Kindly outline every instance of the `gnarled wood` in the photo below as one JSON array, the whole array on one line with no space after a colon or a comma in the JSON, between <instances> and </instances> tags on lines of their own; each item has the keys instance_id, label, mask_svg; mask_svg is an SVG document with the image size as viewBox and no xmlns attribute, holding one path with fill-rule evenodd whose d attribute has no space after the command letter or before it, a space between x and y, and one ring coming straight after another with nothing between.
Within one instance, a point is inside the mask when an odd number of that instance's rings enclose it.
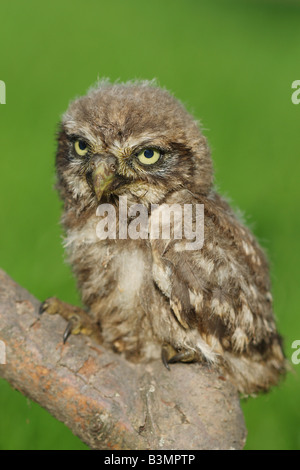
<instances>
[{"instance_id":1,"label":"gnarled wood","mask_svg":"<svg viewBox=\"0 0 300 470\"><path fill-rule=\"evenodd\" d=\"M58 316L38 315L39 301L0 270L0 339L6 345L6 364L0 366L0 375L22 393L37 402L59 420L63 422L84 442L92 449L163 449L167 450L224 449L240 449L244 446L246 431L237 393L233 386L217 373L198 364L173 364L169 373L159 360L149 364L134 364L82 336L72 336L64 346L62 342L62 335L66 325L64 320Z\"/></svg>"}]
</instances>

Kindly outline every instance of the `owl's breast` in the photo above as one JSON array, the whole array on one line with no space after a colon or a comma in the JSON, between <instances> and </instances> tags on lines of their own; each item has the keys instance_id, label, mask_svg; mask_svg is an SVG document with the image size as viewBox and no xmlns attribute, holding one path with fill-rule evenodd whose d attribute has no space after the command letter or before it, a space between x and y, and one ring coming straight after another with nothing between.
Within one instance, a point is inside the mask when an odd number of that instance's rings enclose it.
<instances>
[{"instance_id":1,"label":"owl's breast","mask_svg":"<svg viewBox=\"0 0 300 470\"><path fill-rule=\"evenodd\" d=\"M151 269L149 257L145 246L144 249L129 245L128 247L118 247L118 241L115 248L116 252L113 260L111 268L117 284L117 291L115 292L117 303L127 309L135 306L136 301L136 297L139 297L140 290L145 288L145 283L149 282L148 275Z\"/></svg>"},{"instance_id":2,"label":"owl's breast","mask_svg":"<svg viewBox=\"0 0 300 470\"><path fill-rule=\"evenodd\" d=\"M154 344L152 329L147 313L149 309L148 300L154 297L153 292L155 288L152 277L152 263L150 251L146 243L137 244L136 241L123 243L119 240L114 241L110 240L103 245L99 246L100 250L104 249L105 244L110 254L110 261L97 272L94 277L98 279L97 293L100 285L106 285L105 291L101 290L101 294L95 300L91 306L91 313L99 320L107 342L111 344L119 352L125 352L127 356L150 356L159 357L160 349ZM146 347L147 352L143 351Z\"/></svg>"},{"instance_id":3,"label":"owl's breast","mask_svg":"<svg viewBox=\"0 0 300 470\"><path fill-rule=\"evenodd\" d=\"M91 220L81 229L69 230L66 244L68 256L80 290L83 303L88 307L91 315L100 323L104 336L104 340L120 351L139 353L142 344L152 344L152 338L151 327L147 313L154 295L155 288L152 273L152 255L148 240L128 240L113 239L99 240L96 232L97 218Z\"/></svg>"}]
</instances>

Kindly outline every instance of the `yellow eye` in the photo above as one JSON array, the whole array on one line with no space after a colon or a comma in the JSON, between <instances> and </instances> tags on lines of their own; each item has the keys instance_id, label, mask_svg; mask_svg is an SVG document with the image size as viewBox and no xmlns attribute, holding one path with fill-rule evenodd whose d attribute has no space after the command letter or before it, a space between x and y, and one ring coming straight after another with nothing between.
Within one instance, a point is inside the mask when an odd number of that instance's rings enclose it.
<instances>
[{"instance_id":1,"label":"yellow eye","mask_svg":"<svg viewBox=\"0 0 300 470\"><path fill-rule=\"evenodd\" d=\"M84 140L76 140L74 146L76 152L79 156L83 156L87 154L88 150L88 146Z\"/></svg>"},{"instance_id":2,"label":"yellow eye","mask_svg":"<svg viewBox=\"0 0 300 470\"><path fill-rule=\"evenodd\" d=\"M148 149L144 149L140 152L139 152L137 156L140 162L146 165L150 165L156 163L160 157L161 155L159 151L155 149L147 148Z\"/></svg>"}]
</instances>

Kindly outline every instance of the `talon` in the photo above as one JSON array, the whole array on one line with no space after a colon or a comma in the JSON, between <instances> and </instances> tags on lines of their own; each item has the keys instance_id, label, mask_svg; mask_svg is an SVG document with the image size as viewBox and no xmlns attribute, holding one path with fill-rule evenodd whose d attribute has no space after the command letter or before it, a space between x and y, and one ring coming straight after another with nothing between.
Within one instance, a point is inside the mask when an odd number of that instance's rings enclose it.
<instances>
[{"instance_id":1,"label":"talon","mask_svg":"<svg viewBox=\"0 0 300 470\"><path fill-rule=\"evenodd\" d=\"M76 335L80 333L89 335L89 332L86 331L80 318L78 315L72 315L69 320L66 328L63 335L63 343L65 344L67 340L71 334Z\"/></svg>"},{"instance_id":2,"label":"talon","mask_svg":"<svg viewBox=\"0 0 300 470\"><path fill-rule=\"evenodd\" d=\"M95 340L100 343L102 339L100 332L99 327L92 319L86 311L79 307L73 306L62 301L55 297L50 297L40 304L39 309L39 315L45 313L52 315L58 314L68 322L65 330L63 334L63 343L65 344L68 338L72 334L74 335L81 334L92 337Z\"/></svg>"},{"instance_id":3,"label":"talon","mask_svg":"<svg viewBox=\"0 0 300 470\"><path fill-rule=\"evenodd\" d=\"M170 364L178 362L192 362L194 361L196 356L194 351L184 350L186 351L183 351L179 352L170 358L169 361Z\"/></svg>"},{"instance_id":4,"label":"talon","mask_svg":"<svg viewBox=\"0 0 300 470\"><path fill-rule=\"evenodd\" d=\"M63 344L65 344L68 338L71 334L72 333L72 329L73 325L72 326L72 321L69 321L63 335Z\"/></svg>"},{"instance_id":5,"label":"talon","mask_svg":"<svg viewBox=\"0 0 300 470\"><path fill-rule=\"evenodd\" d=\"M192 362L196 359L196 355L195 351L191 350L176 351L174 347L169 344L163 344L162 349L161 355L162 361L165 367L169 370L170 370L169 364L172 364L178 362Z\"/></svg>"},{"instance_id":6,"label":"talon","mask_svg":"<svg viewBox=\"0 0 300 470\"><path fill-rule=\"evenodd\" d=\"M55 297L51 297L49 298L48 298L40 304L39 311L39 313L40 315L47 311L48 314L53 315L59 313L59 309L61 301Z\"/></svg>"},{"instance_id":7,"label":"talon","mask_svg":"<svg viewBox=\"0 0 300 470\"><path fill-rule=\"evenodd\" d=\"M170 364L170 358L177 354L177 352L170 344L166 343L165 342L162 346L161 357L163 363L166 368L170 371L169 362Z\"/></svg>"},{"instance_id":8,"label":"talon","mask_svg":"<svg viewBox=\"0 0 300 470\"><path fill-rule=\"evenodd\" d=\"M39 307L39 315L42 315L44 312L44 310L46 306L46 301L43 302L42 301Z\"/></svg>"},{"instance_id":9,"label":"talon","mask_svg":"<svg viewBox=\"0 0 300 470\"><path fill-rule=\"evenodd\" d=\"M168 353L166 349L167 348L162 348L161 356L163 364L167 369L168 370L170 371L170 368L168 362Z\"/></svg>"},{"instance_id":10,"label":"talon","mask_svg":"<svg viewBox=\"0 0 300 470\"><path fill-rule=\"evenodd\" d=\"M169 359L169 363L172 364L177 363L175 362L180 362L182 354L183 353L178 353L176 354Z\"/></svg>"}]
</instances>

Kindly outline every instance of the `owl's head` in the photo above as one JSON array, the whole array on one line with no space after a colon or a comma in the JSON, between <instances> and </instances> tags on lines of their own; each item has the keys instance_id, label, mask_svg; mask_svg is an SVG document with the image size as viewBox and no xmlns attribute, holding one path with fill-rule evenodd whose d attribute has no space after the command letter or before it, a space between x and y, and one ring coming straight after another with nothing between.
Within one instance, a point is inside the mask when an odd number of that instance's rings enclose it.
<instances>
[{"instance_id":1,"label":"owl's head","mask_svg":"<svg viewBox=\"0 0 300 470\"><path fill-rule=\"evenodd\" d=\"M100 201L107 200L116 196L125 195L135 201L146 204L162 202L167 193L183 188L199 194L206 194L211 188L213 176L211 160L206 141L199 128L198 124L182 105L166 91L158 87L152 82L131 82L123 84L111 84L105 81L100 83L85 96L73 101L63 117L58 138L58 147L56 163L58 179L58 188L63 199L72 203L76 202L82 207L98 205Z\"/></svg>"}]
</instances>

